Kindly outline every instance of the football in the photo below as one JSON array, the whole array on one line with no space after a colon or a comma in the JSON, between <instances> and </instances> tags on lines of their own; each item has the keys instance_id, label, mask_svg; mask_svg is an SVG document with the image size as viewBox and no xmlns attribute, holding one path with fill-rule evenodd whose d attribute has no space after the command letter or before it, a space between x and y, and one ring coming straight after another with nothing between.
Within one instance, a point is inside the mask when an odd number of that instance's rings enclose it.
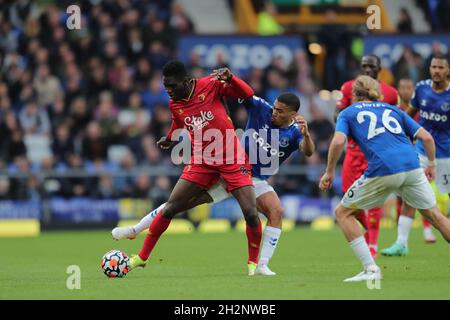
<instances>
[{"instance_id":1,"label":"football","mask_svg":"<svg viewBox=\"0 0 450 320\"><path fill-rule=\"evenodd\" d=\"M111 250L104 255L101 262L101 267L105 275L110 278L119 278L123 277L128 273L129 269L129 258L126 253L119 250Z\"/></svg>"}]
</instances>

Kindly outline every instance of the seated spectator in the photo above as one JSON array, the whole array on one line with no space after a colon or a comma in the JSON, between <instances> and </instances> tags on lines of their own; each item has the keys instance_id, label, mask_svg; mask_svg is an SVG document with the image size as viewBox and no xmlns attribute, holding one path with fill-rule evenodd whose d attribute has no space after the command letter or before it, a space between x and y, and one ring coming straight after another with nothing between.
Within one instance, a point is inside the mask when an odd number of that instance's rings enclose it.
<instances>
[{"instance_id":1,"label":"seated spectator","mask_svg":"<svg viewBox=\"0 0 450 320\"><path fill-rule=\"evenodd\" d=\"M399 17L397 25L397 32L400 33L404 33L406 34L413 33L412 20L410 15L408 11L405 7L401 7Z\"/></svg>"},{"instance_id":2,"label":"seated spectator","mask_svg":"<svg viewBox=\"0 0 450 320\"><path fill-rule=\"evenodd\" d=\"M45 109L39 107L36 101L29 101L20 113L19 118L21 126L26 134L42 134L46 135L50 134L50 122L47 113Z\"/></svg>"},{"instance_id":3,"label":"seated spectator","mask_svg":"<svg viewBox=\"0 0 450 320\"><path fill-rule=\"evenodd\" d=\"M100 125L96 122L90 122L87 127L86 132L86 136L82 142L82 158L90 160L102 159L106 159L106 153L107 147L105 139L101 134L101 130Z\"/></svg>"},{"instance_id":4,"label":"seated spectator","mask_svg":"<svg viewBox=\"0 0 450 320\"><path fill-rule=\"evenodd\" d=\"M161 74L155 74L151 79L146 90L142 94L142 99L143 103L150 112L153 112L155 106L159 104L168 105L169 101L169 97L166 92L162 84L161 79Z\"/></svg>"},{"instance_id":5,"label":"seated spectator","mask_svg":"<svg viewBox=\"0 0 450 320\"><path fill-rule=\"evenodd\" d=\"M55 137L52 142L52 151L55 158L56 162L62 162L69 163L69 157L75 152L75 148L73 140L71 139L69 130L66 125L61 125L57 127L57 128Z\"/></svg>"}]
</instances>

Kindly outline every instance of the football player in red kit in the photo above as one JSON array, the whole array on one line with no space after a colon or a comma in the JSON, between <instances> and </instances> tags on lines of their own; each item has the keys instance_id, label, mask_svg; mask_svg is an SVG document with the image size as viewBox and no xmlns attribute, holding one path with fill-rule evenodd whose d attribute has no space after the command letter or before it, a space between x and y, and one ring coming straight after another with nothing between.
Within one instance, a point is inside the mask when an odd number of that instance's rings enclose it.
<instances>
[{"instance_id":1,"label":"football player in red kit","mask_svg":"<svg viewBox=\"0 0 450 320\"><path fill-rule=\"evenodd\" d=\"M353 139L349 138L347 143L347 147L342 170L342 191L345 193L350 187L362 174L368 166L367 162L362 152ZM382 208L378 207L360 213L357 217L366 230L364 235L372 256L376 257L377 253L377 246L379 230L379 226L382 215ZM378 75L381 69L381 62L378 56L370 54L362 57L360 64L361 74L369 76L378 80ZM341 88L342 95L336 106L339 112L352 104L352 86L355 80L351 80L344 83ZM380 101L393 105L397 105L398 101L398 95L396 89L380 80L380 85L381 95Z\"/></svg>"},{"instance_id":2,"label":"football player in red kit","mask_svg":"<svg viewBox=\"0 0 450 320\"><path fill-rule=\"evenodd\" d=\"M163 67L163 82L170 99L169 105L172 115L172 126L167 136L160 139L157 144L165 150L173 146L172 135L176 129L187 129L190 136L192 152L190 163L186 165L180 178L172 191L167 203L151 224L140 253L130 258L130 269L144 266L160 236L168 227L172 218L177 214L192 208L205 201L199 196L218 182L221 177L226 185L226 190L236 198L242 210L247 224L246 233L248 241L248 268L250 274L257 264L262 233L261 226L257 211L255 194L252 180L251 167L245 151L236 135L234 127L226 111L222 99L227 96L244 99L253 96L254 92L246 83L234 75L226 68L215 70L211 76L198 79L189 79L184 64L178 61L171 61Z\"/></svg>"}]
</instances>

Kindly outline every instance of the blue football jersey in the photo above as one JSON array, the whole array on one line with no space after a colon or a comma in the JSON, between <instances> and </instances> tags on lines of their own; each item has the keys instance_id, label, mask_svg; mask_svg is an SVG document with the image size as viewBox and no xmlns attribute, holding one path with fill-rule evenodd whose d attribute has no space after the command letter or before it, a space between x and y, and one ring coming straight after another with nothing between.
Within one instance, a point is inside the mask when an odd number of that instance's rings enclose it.
<instances>
[{"instance_id":1,"label":"blue football jersey","mask_svg":"<svg viewBox=\"0 0 450 320\"><path fill-rule=\"evenodd\" d=\"M394 174L419 168L420 166L418 155L409 137L414 137L421 127L401 109L382 102L358 102L347 108L339 114L336 126L336 132L341 132L348 136L350 135L357 143L363 152L368 162L368 167L364 173L367 178Z\"/></svg>"},{"instance_id":2,"label":"blue football jersey","mask_svg":"<svg viewBox=\"0 0 450 320\"><path fill-rule=\"evenodd\" d=\"M450 158L450 87L445 91L441 93L435 92L432 88L432 79L427 79L429 80L420 81L416 86L415 92L413 97L411 103L414 108L419 109L419 124L425 128L434 138L436 146L436 158ZM425 156L425 151L422 142L418 140L417 147L418 151Z\"/></svg>"},{"instance_id":3,"label":"blue football jersey","mask_svg":"<svg viewBox=\"0 0 450 320\"><path fill-rule=\"evenodd\" d=\"M277 173L280 165L295 151L299 149L299 145L302 139L302 135L294 121L289 127L281 128L275 127L272 123L273 106L261 98L254 96L241 102L246 108L248 112L248 119L245 132L242 138L242 142L251 163L253 176L265 180Z\"/></svg>"}]
</instances>

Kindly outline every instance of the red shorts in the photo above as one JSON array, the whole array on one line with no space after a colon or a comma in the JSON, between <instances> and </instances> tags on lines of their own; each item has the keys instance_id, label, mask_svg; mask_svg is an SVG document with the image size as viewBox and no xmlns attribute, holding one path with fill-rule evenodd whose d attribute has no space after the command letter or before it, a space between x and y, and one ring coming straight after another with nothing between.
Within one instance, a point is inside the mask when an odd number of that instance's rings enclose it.
<instances>
[{"instance_id":1,"label":"red shorts","mask_svg":"<svg viewBox=\"0 0 450 320\"><path fill-rule=\"evenodd\" d=\"M368 165L367 161L362 153L354 154L348 152L345 156L342 171L342 191L345 193L351 186L363 173L366 169Z\"/></svg>"},{"instance_id":2,"label":"red shorts","mask_svg":"<svg viewBox=\"0 0 450 320\"><path fill-rule=\"evenodd\" d=\"M210 189L213 185L215 185L221 177L225 181L227 193L237 189L246 186L253 186L251 168L251 164L231 164L216 166L210 166L203 164L189 164L184 169L180 178L187 180L196 184L206 190Z\"/></svg>"}]
</instances>

